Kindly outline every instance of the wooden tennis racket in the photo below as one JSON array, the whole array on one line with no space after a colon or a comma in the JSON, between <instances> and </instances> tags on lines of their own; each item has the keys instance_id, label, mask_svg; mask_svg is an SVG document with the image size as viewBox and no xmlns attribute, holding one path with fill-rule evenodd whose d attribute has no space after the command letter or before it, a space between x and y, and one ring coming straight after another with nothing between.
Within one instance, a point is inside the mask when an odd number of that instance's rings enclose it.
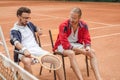
<instances>
[{"instance_id":1,"label":"wooden tennis racket","mask_svg":"<svg viewBox=\"0 0 120 80\"><path fill-rule=\"evenodd\" d=\"M50 70L57 70L61 67L62 63L60 59L56 56L51 54L46 54L38 57L31 55L32 59L33 57L33 62L36 63L40 63L41 65L42 66L47 69ZM24 55L25 54L21 53L21 51L19 51L15 50L16 53Z\"/></svg>"}]
</instances>

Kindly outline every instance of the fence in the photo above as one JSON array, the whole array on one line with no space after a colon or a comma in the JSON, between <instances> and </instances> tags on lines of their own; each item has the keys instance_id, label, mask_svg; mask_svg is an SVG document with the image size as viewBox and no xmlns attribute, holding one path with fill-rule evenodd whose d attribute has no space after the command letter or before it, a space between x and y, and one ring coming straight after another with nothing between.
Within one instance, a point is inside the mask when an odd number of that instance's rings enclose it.
<instances>
[{"instance_id":1,"label":"fence","mask_svg":"<svg viewBox=\"0 0 120 80\"><path fill-rule=\"evenodd\" d=\"M1 53L0 54L0 79L5 80L40 80L38 79L32 75L28 72L26 71L21 67L12 61Z\"/></svg>"},{"instance_id":2,"label":"fence","mask_svg":"<svg viewBox=\"0 0 120 80\"><path fill-rule=\"evenodd\" d=\"M38 80L38 79L28 72L26 71L21 67L12 61L10 58L9 52L7 47L6 42L4 38L3 31L2 33L2 29L0 26L0 47L3 46L1 47L5 47L4 48L6 55L7 56L3 55L4 54L0 52L0 80Z\"/></svg>"}]
</instances>

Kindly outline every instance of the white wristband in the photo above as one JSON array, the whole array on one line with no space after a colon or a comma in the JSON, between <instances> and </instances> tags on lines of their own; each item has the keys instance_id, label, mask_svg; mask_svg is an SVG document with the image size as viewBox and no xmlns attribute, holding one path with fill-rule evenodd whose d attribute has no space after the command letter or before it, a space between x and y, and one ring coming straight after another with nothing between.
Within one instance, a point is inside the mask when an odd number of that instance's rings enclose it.
<instances>
[{"instance_id":1,"label":"white wristband","mask_svg":"<svg viewBox=\"0 0 120 80\"><path fill-rule=\"evenodd\" d=\"M18 42L19 44L19 41L15 41L14 43L15 47Z\"/></svg>"},{"instance_id":2,"label":"white wristband","mask_svg":"<svg viewBox=\"0 0 120 80\"><path fill-rule=\"evenodd\" d=\"M24 51L28 49L24 47L21 49L21 50L24 55Z\"/></svg>"}]
</instances>

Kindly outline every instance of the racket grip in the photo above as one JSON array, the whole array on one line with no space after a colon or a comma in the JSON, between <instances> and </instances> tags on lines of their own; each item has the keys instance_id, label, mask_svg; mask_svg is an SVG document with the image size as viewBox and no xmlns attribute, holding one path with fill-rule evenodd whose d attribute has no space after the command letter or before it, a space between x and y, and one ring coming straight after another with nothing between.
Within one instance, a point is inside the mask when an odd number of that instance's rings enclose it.
<instances>
[{"instance_id":1,"label":"racket grip","mask_svg":"<svg viewBox=\"0 0 120 80\"><path fill-rule=\"evenodd\" d=\"M14 50L14 52L20 54L24 55L22 51Z\"/></svg>"},{"instance_id":2,"label":"racket grip","mask_svg":"<svg viewBox=\"0 0 120 80\"><path fill-rule=\"evenodd\" d=\"M35 57L31 55L32 59L32 62L35 63L39 63L39 62ZM14 50L15 53L16 51L16 53L24 55L22 51Z\"/></svg>"}]
</instances>

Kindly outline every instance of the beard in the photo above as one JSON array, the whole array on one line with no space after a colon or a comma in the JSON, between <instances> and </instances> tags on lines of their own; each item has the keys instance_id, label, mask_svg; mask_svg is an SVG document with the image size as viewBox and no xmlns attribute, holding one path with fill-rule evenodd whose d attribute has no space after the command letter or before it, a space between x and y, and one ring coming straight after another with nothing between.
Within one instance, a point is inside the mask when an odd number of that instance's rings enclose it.
<instances>
[{"instance_id":1,"label":"beard","mask_svg":"<svg viewBox=\"0 0 120 80\"><path fill-rule=\"evenodd\" d=\"M21 20L19 21L20 25L25 26L26 26L28 21L23 21Z\"/></svg>"},{"instance_id":2,"label":"beard","mask_svg":"<svg viewBox=\"0 0 120 80\"><path fill-rule=\"evenodd\" d=\"M27 20L26 22L22 22L21 25L26 26L27 24Z\"/></svg>"},{"instance_id":3,"label":"beard","mask_svg":"<svg viewBox=\"0 0 120 80\"><path fill-rule=\"evenodd\" d=\"M70 21L71 25L77 25L79 23L76 21L71 21L71 23Z\"/></svg>"}]
</instances>

